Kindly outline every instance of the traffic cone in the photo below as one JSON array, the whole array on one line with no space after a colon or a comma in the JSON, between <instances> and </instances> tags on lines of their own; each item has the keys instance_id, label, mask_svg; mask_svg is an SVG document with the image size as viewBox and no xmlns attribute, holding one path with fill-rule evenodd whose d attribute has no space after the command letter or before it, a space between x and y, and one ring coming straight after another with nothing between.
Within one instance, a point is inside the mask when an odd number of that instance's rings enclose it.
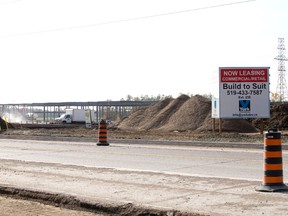
<instances>
[{"instance_id":1,"label":"traffic cone","mask_svg":"<svg viewBox=\"0 0 288 216\"><path fill-rule=\"evenodd\" d=\"M109 146L109 143L107 141L107 125L106 121L102 119L99 124L98 133L98 141L97 145L100 146Z\"/></svg>"},{"instance_id":2,"label":"traffic cone","mask_svg":"<svg viewBox=\"0 0 288 216\"><path fill-rule=\"evenodd\" d=\"M264 138L264 152L263 157L264 155L264 173L263 182L260 186L256 191L267 192L275 192L284 191L288 190L288 188L283 182L283 165L282 154L281 137L281 133L276 130L278 129L270 129L265 133Z\"/></svg>"}]
</instances>

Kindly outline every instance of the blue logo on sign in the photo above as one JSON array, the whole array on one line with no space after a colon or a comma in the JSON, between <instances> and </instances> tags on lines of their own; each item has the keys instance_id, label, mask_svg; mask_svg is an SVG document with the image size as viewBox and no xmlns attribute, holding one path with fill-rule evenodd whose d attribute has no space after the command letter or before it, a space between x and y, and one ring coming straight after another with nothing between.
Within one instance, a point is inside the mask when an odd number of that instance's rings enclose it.
<instances>
[{"instance_id":1,"label":"blue logo on sign","mask_svg":"<svg viewBox=\"0 0 288 216\"><path fill-rule=\"evenodd\" d=\"M249 100L239 100L239 111L242 112L249 112L251 109L251 101Z\"/></svg>"}]
</instances>

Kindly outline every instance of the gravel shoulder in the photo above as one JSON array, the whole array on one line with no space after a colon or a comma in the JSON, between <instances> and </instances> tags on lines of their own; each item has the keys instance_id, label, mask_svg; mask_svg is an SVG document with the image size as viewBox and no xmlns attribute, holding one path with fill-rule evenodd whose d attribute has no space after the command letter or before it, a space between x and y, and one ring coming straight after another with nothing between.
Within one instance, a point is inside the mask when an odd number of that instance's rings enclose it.
<instances>
[{"instance_id":1,"label":"gravel shoulder","mask_svg":"<svg viewBox=\"0 0 288 216\"><path fill-rule=\"evenodd\" d=\"M263 136L259 133L242 133L224 132L220 134L218 133L207 132L203 133L180 132L176 131L172 132L154 131L142 131L112 130L108 129L108 139L127 140L125 139L140 140L158 140L189 141L230 142L245 142L256 143L263 142ZM27 126L23 125L23 128L9 129L1 132L0 135L3 136L28 136L43 137L76 138L85 138L98 139L98 130L95 128L91 129L87 129L82 126L75 127L51 128L44 125L37 125L32 129ZM283 133L283 137L286 142L286 133Z\"/></svg>"},{"instance_id":2,"label":"gravel shoulder","mask_svg":"<svg viewBox=\"0 0 288 216\"><path fill-rule=\"evenodd\" d=\"M232 132L214 133L210 132L200 133L182 132L176 131L172 132L150 131L134 131L116 130L108 129L107 137L110 142L117 140L117 142L130 142L132 141L138 143L152 142L159 144L163 141L173 143L177 145L194 143L208 143L212 147L218 147L222 145L225 147L235 147L235 144L247 144L246 147L252 146L263 149L264 135L259 132L255 133L240 133ZM9 129L0 133L0 138L34 139L39 140L66 140L77 141L98 142L98 130L95 128L87 129L83 126L66 127L54 128L56 126L35 125L32 129L27 126L23 125L23 128ZM288 131L280 131L282 135L282 143L284 147L288 144Z\"/></svg>"}]
</instances>

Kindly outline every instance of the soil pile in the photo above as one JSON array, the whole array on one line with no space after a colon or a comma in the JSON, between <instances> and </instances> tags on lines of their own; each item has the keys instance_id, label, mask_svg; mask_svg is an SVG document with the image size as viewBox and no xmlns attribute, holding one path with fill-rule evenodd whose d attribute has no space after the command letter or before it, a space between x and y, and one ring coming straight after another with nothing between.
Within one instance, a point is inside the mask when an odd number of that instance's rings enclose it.
<instances>
[{"instance_id":1,"label":"soil pile","mask_svg":"<svg viewBox=\"0 0 288 216\"><path fill-rule=\"evenodd\" d=\"M142 108L133 113L118 123L116 127L121 130L131 130L154 131L174 131L201 132L212 131L211 106L211 100L202 96L198 95L190 97L186 95L182 95L175 99L166 99L156 103L148 107ZM222 130L232 132L257 132L257 129L251 123L243 119L226 119L223 122ZM216 120L216 126L217 128L219 123Z\"/></svg>"},{"instance_id":2,"label":"soil pile","mask_svg":"<svg viewBox=\"0 0 288 216\"><path fill-rule=\"evenodd\" d=\"M186 95L182 95L176 99L168 98L162 101L156 103L148 107L142 108L133 113L121 121L117 128L119 128L127 130L145 130L158 129L165 125L169 119L182 105L184 103L190 98Z\"/></svg>"},{"instance_id":3,"label":"soil pile","mask_svg":"<svg viewBox=\"0 0 288 216\"><path fill-rule=\"evenodd\" d=\"M276 128L279 130L287 130L288 128L288 103L275 102L270 105L270 115L271 115L269 119L265 119L263 120L265 128L266 129L272 128ZM251 119L251 122L255 127L260 128L260 119Z\"/></svg>"},{"instance_id":4,"label":"soil pile","mask_svg":"<svg viewBox=\"0 0 288 216\"><path fill-rule=\"evenodd\" d=\"M258 130L249 120L245 119L222 119L222 131L227 132L249 133L254 133L258 132ZM196 129L195 132L207 132L212 131L212 120L209 115L209 118L206 118L202 126ZM215 130L218 131L219 131L219 119L215 119Z\"/></svg>"},{"instance_id":5,"label":"soil pile","mask_svg":"<svg viewBox=\"0 0 288 216\"><path fill-rule=\"evenodd\" d=\"M161 129L167 131L193 131L202 126L205 119L209 117L210 116L211 106L211 101L201 96L197 95L196 95L187 100L169 119L165 125L160 128Z\"/></svg>"}]
</instances>

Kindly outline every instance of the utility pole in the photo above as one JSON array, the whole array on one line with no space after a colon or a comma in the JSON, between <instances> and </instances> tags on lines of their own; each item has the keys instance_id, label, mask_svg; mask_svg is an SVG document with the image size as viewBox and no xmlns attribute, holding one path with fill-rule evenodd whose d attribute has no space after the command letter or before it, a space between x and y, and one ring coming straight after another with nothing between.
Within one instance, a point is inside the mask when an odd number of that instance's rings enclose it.
<instances>
[{"instance_id":1,"label":"utility pole","mask_svg":"<svg viewBox=\"0 0 288 216\"><path fill-rule=\"evenodd\" d=\"M277 60L278 60L278 78L276 92L277 93L279 97L279 101L282 102L286 100L287 98L287 93L286 76L285 61L287 61L288 60L285 55L285 51L286 51L285 47L284 38L278 38L278 48L277 46L278 52L278 56L274 58Z\"/></svg>"}]
</instances>

